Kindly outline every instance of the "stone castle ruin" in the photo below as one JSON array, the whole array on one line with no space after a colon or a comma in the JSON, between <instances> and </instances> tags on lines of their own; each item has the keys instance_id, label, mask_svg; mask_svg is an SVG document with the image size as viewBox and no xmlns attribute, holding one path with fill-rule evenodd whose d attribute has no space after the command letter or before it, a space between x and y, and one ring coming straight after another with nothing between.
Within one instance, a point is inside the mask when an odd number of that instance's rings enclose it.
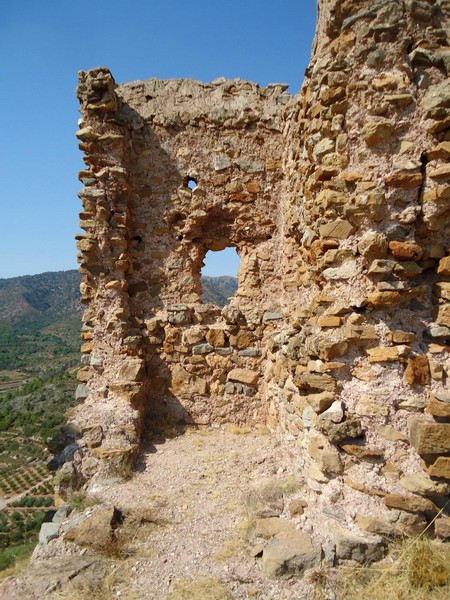
<instances>
[{"instance_id":1,"label":"stone castle ruin","mask_svg":"<svg viewBox=\"0 0 450 600\"><path fill-rule=\"evenodd\" d=\"M448 0L319 0L317 29L311 62L301 91L292 97L281 83L263 87L238 79L202 83L192 80L147 80L117 85L106 67L80 73L78 91L82 117L77 135L87 168L80 172L82 205L78 243L84 305L83 354L77 397L83 401L72 418L83 434L70 472L87 480L118 469L137 454L147 419L167 418L197 424L262 424L292 447L297 465L316 504L361 505L367 517L356 524L363 530L383 535L383 523L400 532L421 531L446 502L450 489L450 304L449 218L450 214L450 61ZM207 251L235 247L240 257L237 292L225 309L201 301L200 271ZM432 524L440 537L450 537L450 519L443 514Z\"/></svg>"}]
</instances>

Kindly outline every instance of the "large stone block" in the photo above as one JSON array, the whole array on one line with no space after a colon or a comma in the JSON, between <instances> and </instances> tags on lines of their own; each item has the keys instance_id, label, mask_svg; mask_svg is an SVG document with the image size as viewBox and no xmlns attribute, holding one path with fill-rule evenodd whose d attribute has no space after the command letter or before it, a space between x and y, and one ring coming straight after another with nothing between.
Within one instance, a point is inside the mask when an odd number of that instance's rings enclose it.
<instances>
[{"instance_id":1,"label":"large stone block","mask_svg":"<svg viewBox=\"0 0 450 600\"><path fill-rule=\"evenodd\" d=\"M373 146L390 141L395 133L395 127L389 120L380 120L378 121L369 122L364 125L362 131L362 135L364 139L369 146Z\"/></svg>"},{"instance_id":2,"label":"large stone block","mask_svg":"<svg viewBox=\"0 0 450 600\"><path fill-rule=\"evenodd\" d=\"M389 249L395 258L401 261L407 261L411 260L414 261L419 260L423 257L423 252L422 248L417 244L412 242L408 242L396 241L394 240L389 242Z\"/></svg>"},{"instance_id":3,"label":"large stone block","mask_svg":"<svg viewBox=\"0 0 450 600\"><path fill-rule=\"evenodd\" d=\"M336 381L331 375L325 374L305 372L297 376L295 380L296 384L301 388L322 390L332 392L336 389Z\"/></svg>"},{"instance_id":4,"label":"large stone block","mask_svg":"<svg viewBox=\"0 0 450 600\"><path fill-rule=\"evenodd\" d=\"M338 220L329 222L321 226L320 226L319 230L321 237L326 238L339 239L337 240L345 239L352 233L354 232L354 226L349 222L345 220L339 219Z\"/></svg>"},{"instance_id":5,"label":"large stone block","mask_svg":"<svg viewBox=\"0 0 450 600\"><path fill-rule=\"evenodd\" d=\"M446 80L441 83L436 84L429 87L422 100L421 105L424 110L428 118L438 118L443 115L442 110L450 107L450 80Z\"/></svg>"},{"instance_id":6,"label":"large stone block","mask_svg":"<svg viewBox=\"0 0 450 600\"><path fill-rule=\"evenodd\" d=\"M384 501L387 507L393 509L404 510L408 512L422 512L426 514L437 514L438 509L431 500L418 496L411 495L409 496L397 494L388 494L384 496Z\"/></svg>"},{"instance_id":7,"label":"large stone block","mask_svg":"<svg viewBox=\"0 0 450 600\"><path fill-rule=\"evenodd\" d=\"M450 418L450 402L444 402L437 399L435 395L431 395L428 401L427 408L429 413L435 417L444 418Z\"/></svg>"},{"instance_id":8,"label":"large stone block","mask_svg":"<svg viewBox=\"0 0 450 600\"><path fill-rule=\"evenodd\" d=\"M438 270L438 274L447 276L450 275L450 256L449 256L442 258L439 263Z\"/></svg>"},{"instance_id":9,"label":"large stone block","mask_svg":"<svg viewBox=\"0 0 450 600\"><path fill-rule=\"evenodd\" d=\"M415 494L430 497L442 497L448 495L450 492L450 484L445 482L441 482L433 479L425 473L418 473L416 474L406 475L400 478L400 485L405 489Z\"/></svg>"},{"instance_id":10,"label":"large stone block","mask_svg":"<svg viewBox=\"0 0 450 600\"><path fill-rule=\"evenodd\" d=\"M132 382L140 380L144 374L145 370L145 364L143 360L138 358L128 358L124 363L119 366L117 373L117 377L119 381L128 382Z\"/></svg>"},{"instance_id":11,"label":"large stone block","mask_svg":"<svg viewBox=\"0 0 450 600\"><path fill-rule=\"evenodd\" d=\"M351 532L341 528L335 527L332 532L334 541L336 545L336 557L340 559L353 560L360 563L371 562L381 559L384 555L386 544L382 537L374 536L368 536L364 537L358 536Z\"/></svg>"},{"instance_id":12,"label":"large stone block","mask_svg":"<svg viewBox=\"0 0 450 600\"><path fill-rule=\"evenodd\" d=\"M306 570L319 564L322 556L322 551L320 546L314 544L308 535L300 531L292 530L291 531L281 532L272 539L263 550L262 563L262 568L263 572L267 577L279 579L289 579L295 576L298 577L303 575Z\"/></svg>"},{"instance_id":13,"label":"large stone block","mask_svg":"<svg viewBox=\"0 0 450 600\"><path fill-rule=\"evenodd\" d=\"M330 443L324 436L316 436L311 438L309 448L310 455L314 460L322 473L332 475L336 475L343 472L343 465L338 450L333 446Z\"/></svg>"},{"instance_id":14,"label":"large stone block","mask_svg":"<svg viewBox=\"0 0 450 600\"><path fill-rule=\"evenodd\" d=\"M424 418L412 416L408 420L409 439L411 443L420 455L439 454L450 452L450 423L438 423L433 421L425 420Z\"/></svg>"},{"instance_id":15,"label":"large stone block","mask_svg":"<svg viewBox=\"0 0 450 600\"><path fill-rule=\"evenodd\" d=\"M434 463L435 464L430 465L427 469L428 474L432 477L436 477L440 478L449 479L450 481L450 457L439 456Z\"/></svg>"},{"instance_id":16,"label":"large stone block","mask_svg":"<svg viewBox=\"0 0 450 600\"><path fill-rule=\"evenodd\" d=\"M323 420L319 425L320 429L327 437L332 444L340 444L345 441L361 437L363 433L362 425L359 419L349 416L346 420L341 423L335 423Z\"/></svg>"},{"instance_id":17,"label":"large stone block","mask_svg":"<svg viewBox=\"0 0 450 600\"><path fill-rule=\"evenodd\" d=\"M255 385L259 378L259 372L254 370L242 368L235 368L228 373L227 379L230 381L234 381L242 383L249 385Z\"/></svg>"},{"instance_id":18,"label":"large stone block","mask_svg":"<svg viewBox=\"0 0 450 600\"><path fill-rule=\"evenodd\" d=\"M409 351L409 347L404 345L397 345L399 346L385 347L380 347L370 348L366 350L366 351L369 356L369 362L373 363L378 362L392 362L397 361L401 358L406 356Z\"/></svg>"},{"instance_id":19,"label":"large stone block","mask_svg":"<svg viewBox=\"0 0 450 600\"><path fill-rule=\"evenodd\" d=\"M428 385L430 378L429 362L426 355L418 355L407 359L407 363L404 375L404 382L409 385Z\"/></svg>"}]
</instances>

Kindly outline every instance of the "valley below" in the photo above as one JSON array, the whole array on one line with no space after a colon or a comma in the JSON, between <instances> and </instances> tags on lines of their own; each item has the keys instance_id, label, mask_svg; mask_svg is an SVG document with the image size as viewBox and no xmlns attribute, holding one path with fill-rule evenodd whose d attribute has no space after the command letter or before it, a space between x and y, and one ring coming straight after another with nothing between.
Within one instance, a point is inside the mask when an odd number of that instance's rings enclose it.
<instances>
[{"instance_id":1,"label":"valley below","mask_svg":"<svg viewBox=\"0 0 450 600\"><path fill-rule=\"evenodd\" d=\"M66 411L75 405L76 372L78 371L82 306L79 299L80 274L76 270L46 273L0 280L0 571L9 567L18 558L31 552L35 545L41 524L54 514L52 451L48 447L53 449L65 443L59 431L66 421ZM238 287L234 277L205 277L203 281L205 301L223 305Z\"/></svg>"}]
</instances>

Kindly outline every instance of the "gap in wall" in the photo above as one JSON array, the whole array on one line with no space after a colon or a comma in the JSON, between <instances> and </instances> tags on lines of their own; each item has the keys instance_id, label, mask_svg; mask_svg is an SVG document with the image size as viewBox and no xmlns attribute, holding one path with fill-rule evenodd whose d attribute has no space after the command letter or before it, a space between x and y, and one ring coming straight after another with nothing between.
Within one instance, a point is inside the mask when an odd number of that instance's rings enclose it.
<instances>
[{"instance_id":1,"label":"gap in wall","mask_svg":"<svg viewBox=\"0 0 450 600\"><path fill-rule=\"evenodd\" d=\"M204 265L201 272L202 294L202 302L207 303L215 304L222 307L228 304L231 298L235 293L238 287L237 278L240 260L238 253L234 247L228 247L220 251L208 251L203 262Z\"/></svg>"}]
</instances>

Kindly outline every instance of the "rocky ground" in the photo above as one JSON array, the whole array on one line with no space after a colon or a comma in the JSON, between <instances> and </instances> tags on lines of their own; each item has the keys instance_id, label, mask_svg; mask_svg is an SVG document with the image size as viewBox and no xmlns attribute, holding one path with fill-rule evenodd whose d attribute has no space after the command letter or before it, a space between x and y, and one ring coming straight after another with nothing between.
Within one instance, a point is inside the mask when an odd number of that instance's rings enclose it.
<instances>
[{"instance_id":1,"label":"rocky ground","mask_svg":"<svg viewBox=\"0 0 450 600\"><path fill-rule=\"evenodd\" d=\"M40 536L45 544L37 547L26 573L16 579L7 578L0 589L0 598L11 600L26 597L30 599L53 598L121 598L151 600L186 598L225 599L294 600L314 597L314 588L309 578L275 579L274 574L282 575L280 555L289 551L290 544L301 542L304 553L297 569L315 565L321 553L308 536L294 532L295 521L282 518L302 513L302 491L299 479L286 465L292 464L284 446L279 445L274 437L258 432L247 433L229 428L190 431L173 438L161 436L147 445L137 468L128 481L103 481L93 486L93 504L84 509L82 516L76 517L74 511L63 523L48 524L47 538ZM272 552L260 557L270 537ZM274 533L280 541L274 544Z\"/></svg>"}]
</instances>

